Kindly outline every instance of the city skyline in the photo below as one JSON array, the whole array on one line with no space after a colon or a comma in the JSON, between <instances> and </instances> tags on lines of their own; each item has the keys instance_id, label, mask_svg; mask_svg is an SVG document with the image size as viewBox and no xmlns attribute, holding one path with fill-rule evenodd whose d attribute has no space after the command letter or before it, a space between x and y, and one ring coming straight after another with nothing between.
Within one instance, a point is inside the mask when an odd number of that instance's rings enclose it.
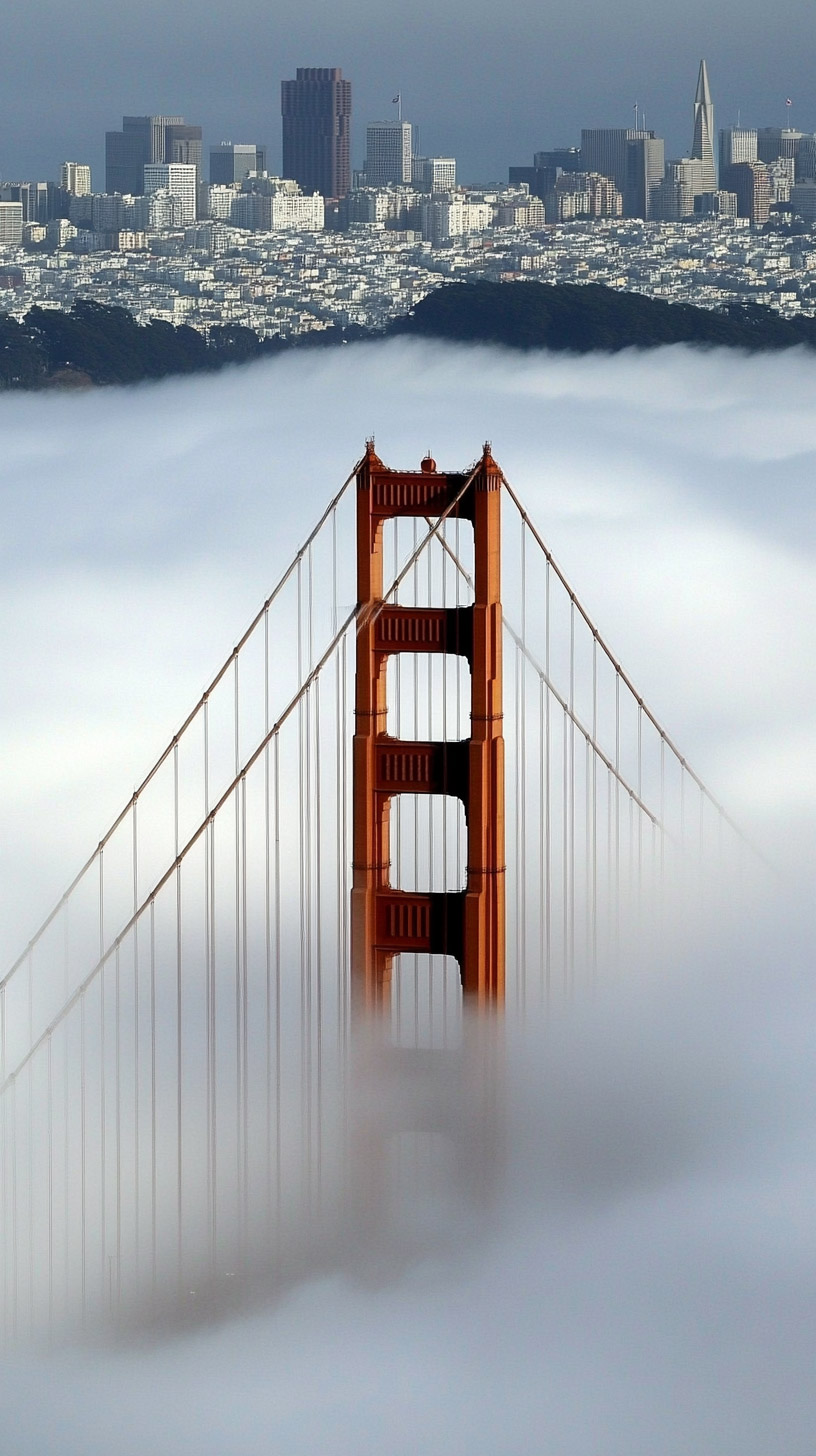
<instances>
[{"instance_id":1,"label":"city skyline","mask_svg":"<svg viewBox=\"0 0 816 1456\"><path fill-rule=\"evenodd\" d=\"M143 190L142 171L146 162L195 163L199 181L227 181L222 168L235 169L234 155L253 152L256 170L297 181L304 192L342 199L356 185L414 183L420 176L416 165L430 150L422 145L422 123L404 118L402 92L391 98L392 118L357 118L357 131L364 134L361 154L355 154L352 83L339 67L297 67L296 78L280 80L279 148L258 137L250 144L208 137L202 125L187 123L182 115L156 114L124 115L121 131L106 129L104 136L104 189L98 180L95 192L139 195ZM562 158L582 155L582 170L613 179L624 198L624 215L652 216L648 193L665 173L668 184L679 168L696 167L690 192L712 192L724 183L721 176L728 136L798 135L815 136L799 123L791 97L786 97L781 125L738 112L736 125L719 126L719 143L706 57L699 61L691 120L691 144L673 149L664 127L647 126L646 110L637 101L633 107L634 128L605 124L581 127L579 149L568 136L533 151L535 166L554 165L569 172L576 168ZM49 185L69 167L81 166L83 178L96 176L87 139L76 147L80 162L63 160L47 174ZM545 195L533 181L533 169L506 158L493 178L482 175L482 185L497 185L508 167L511 181L520 181L526 170L531 192ZM0 181L34 183L21 165L4 167L0 152ZM240 165L236 177L245 177L253 159ZM643 155L627 155L635 138ZM457 168L459 185L475 185ZM759 159L770 162L778 151L766 155L760 144ZM213 157L220 153L217 176L212 174ZM675 217L673 207L659 216ZM808 165L803 175L814 176ZM457 157L449 147L445 156ZM632 203L642 193L640 206Z\"/></svg>"},{"instance_id":2,"label":"city skyline","mask_svg":"<svg viewBox=\"0 0 816 1456\"><path fill-rule=\"evenodd\" d=\"M816 121L799 51L776 55L766 49L759 64L746 58L752 30L743 24L728 40L708 21L696 27L692 16L672 49L668 71L657 53L646 54L644 37L633 47L623 29L614 37L604 36L604 22L598 17L597 39L604 44L604 75L596 75L584 50L578 65L569 54L564 19L555 22L556 38L542 36L541 61L536 62L534 45L523 53L502 45L500 67L491 53L490 86L477 84L486 57L480 52L466 78L456 66L441 80L446 44L427 46L421 66L409 40L400 47L374 27L369 38L322 32L319 46L293 28L275 53L271 33L229 70L230 45L210 16L197 37L185 36L188 52L181 61L178 36L169 35L166 47L134 45L125 64L118 51L95 74L92 91L64 66L56 77L51 34L37 34L38 49L30 67L21 64L6 85L6 116L0 146L0 175L51 176L65 156L80 155L100 177L104 158L104 133L125 113L177 112L202 123L207 147L228 138L255 137L268 147L270 171L279 171L281 153L280 82L303 65L339 65L355 87L350 165L360 166L365 152L365 125L389 115L392 96L403 95L403 115L420 128L420 152L457 156L463 180L495 181L511 158L571 142L583 126L631 126L636 103L642 124L666 138L666 156L688 155L691 147L689 100L701 55L706 55L720 126L735 125L739 120L812 129ZM93 42L101 57L108 43L101 27ZM35 40L22 35L23 50Z\"/></svg>"}]
</instances>

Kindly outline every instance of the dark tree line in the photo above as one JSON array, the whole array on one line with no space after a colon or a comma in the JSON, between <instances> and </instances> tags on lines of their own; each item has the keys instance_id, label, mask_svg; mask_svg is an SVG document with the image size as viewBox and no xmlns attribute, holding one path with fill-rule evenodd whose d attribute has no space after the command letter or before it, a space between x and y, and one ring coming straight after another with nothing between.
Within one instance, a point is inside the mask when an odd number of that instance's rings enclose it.
<instances>
[{"instance_id":1,"label":"dark tree line","mask_svg":"<svg viewBox=\"0 0 816 1456\"><path fill-rule=\"evenodd\" d=\"M326 346L361 339L408 334L467 342L495 343L522 349L543 348L583 353L676 343L738 347L750 350L779 349L801 344L816 348L816 319L802 316L787 320L763 306L732 304L718 312L591 285L545 285L534 281L498 284L480 281L442 286L427 296L408 317L395 321L384 331L329 329L291 341L263 339L242 325L228 324L212 328L208 336L186 325L176 326L157 320L141 325L129 311L80 298L69 311L33 306L21 323L0 312L0 389L30 389L75 380L99 384L123 384L216 369L226 364L247 362L292 347Z\"/></svg>"},{"instance_id":2,"label":"dark tree line","mask_svg":"<svg viewBox=\"0 0 816 1456\"><path fill-rule=\"evenodd\" d=\"M214 369L228 363L244 362L276 351L282 345L276 340L263 341L252 330L233 323L213 328L208 336L186 325L176 326L157 320L141 325L129 311L80 298L69 311L34 306L20 322L0 313L0 388L33 388L73 375L96 384L122 384Z\"/></svg>"},{"instance_id":3,"label":"dark tree line","mask_svg":"<svg viewBox=\"0 0 816 1456\"><path fill-rule=\"evenodd\" d=\"M816 348L816 319L802 315L788 320L767 307L735 303L717 311L593 285L546 285L535 281L506 283L477 282L446 285L426 297L407 318L397 321L390 331L469 342L497 343L514 348L543 348L576 352L615 351L628 347L648 348L673 343L736 347L752 350L779 349L801 344Z\"/></svg>"}]
</instances>

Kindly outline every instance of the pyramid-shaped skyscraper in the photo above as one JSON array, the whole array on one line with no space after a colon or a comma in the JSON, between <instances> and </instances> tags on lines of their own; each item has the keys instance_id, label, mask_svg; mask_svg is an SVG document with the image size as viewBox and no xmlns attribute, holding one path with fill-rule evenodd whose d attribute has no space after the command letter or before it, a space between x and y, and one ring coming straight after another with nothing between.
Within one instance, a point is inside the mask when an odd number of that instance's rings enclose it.
<instances>
[{"instance_id":1,"label":"pyramid-shaped skyscraper","mask_svg":"<svg viewBox=\"0 0 816 1456\"><path fill-rule=\"evenodd\" d=\"M694 104L694 128L691 158L702 161L702 182L704 191L716 191L716 176L714 146L714 112L705 59L701 60Z\"/></svg>"}]
</instances>

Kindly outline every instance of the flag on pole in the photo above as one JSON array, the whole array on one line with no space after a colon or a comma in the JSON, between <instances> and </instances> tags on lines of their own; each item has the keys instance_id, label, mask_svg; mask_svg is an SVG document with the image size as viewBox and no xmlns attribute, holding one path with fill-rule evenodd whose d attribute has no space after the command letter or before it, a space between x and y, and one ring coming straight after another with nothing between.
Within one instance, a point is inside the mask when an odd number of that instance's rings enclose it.
<instances>
[{"instance_id":1,"label":"flag on pole","mask_svg":"<svg viewBox=\"0 0 816 1456\"><path fill-rule=\"evenodd\" d=\"M397 105L401 102L401 95L399 92L392 100L392 104Z\"/></svg>"},{"instance_id":2,"label":"flag on pole","mask_svg":"<svg viewBox=\"0 0 816 1456\"><path fill-rule=\"evenodd\" d=\"M789 107L792 105L792 99L790 98L786 98L786 106Z\"/></svg>"}]
</instances>

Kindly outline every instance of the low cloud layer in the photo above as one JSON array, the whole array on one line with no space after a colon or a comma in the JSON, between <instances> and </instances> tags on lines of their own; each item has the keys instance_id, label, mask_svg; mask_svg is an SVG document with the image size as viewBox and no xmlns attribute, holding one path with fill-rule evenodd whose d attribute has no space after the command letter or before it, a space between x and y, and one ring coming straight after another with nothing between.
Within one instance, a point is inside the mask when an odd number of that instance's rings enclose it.
<instances>
[{"instance_id":1,"label":"low cloud layer","mask_svg":"<svg viewBox=\"0 0 816 1456\"><path fill-rule=\"evenodd\" d=\"M152 1347L7 1360L0 1376L5 1448L12 1456L195 1453L495 1453L545 1450L559 1456L810 1455L815 1414L809 1362L816 1284L813 1255L813 932L804 884L812 838L816 542L811 491L816 452L815 363L800 354L757 360L674 348L651 356L569 360L392 344L281 360L210 379L81 396L0 400L3 538L0 943L9 962L228 651L373 430L386 463L413 466L430 445L441 465L462 468L490 437L495 454L604 633L693 763L784 870L751 905L686 937L526 1026L508 1025L506 1173L489 1214L471 1231L463 1208L439 1238L431 1224L418 1257L373 1280L355 1269L317 1272L270 1309Z\"/></svg>"}]
</instances>

